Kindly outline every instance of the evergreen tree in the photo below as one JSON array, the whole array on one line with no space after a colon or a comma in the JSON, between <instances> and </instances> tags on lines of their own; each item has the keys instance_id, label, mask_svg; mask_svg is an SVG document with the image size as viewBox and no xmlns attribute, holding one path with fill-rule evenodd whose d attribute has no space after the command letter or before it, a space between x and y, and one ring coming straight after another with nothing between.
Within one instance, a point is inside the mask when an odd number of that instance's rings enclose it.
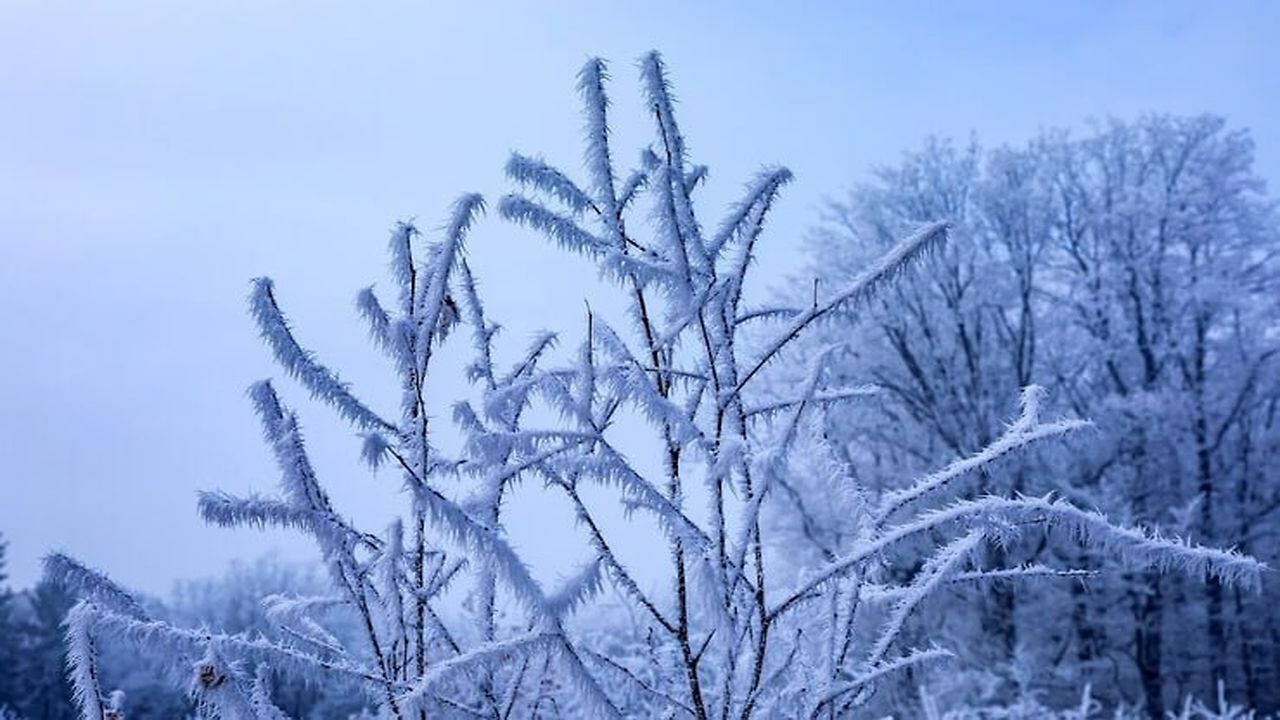
<instances>
[{"instance_id":1,"label":"evergreen tree","mask_svg":"<svg viewBox=\"0 0 1280 720\"><path fill-rule=\"evenodd\" d=\"M16 671L18 660L20 656L19 635L14 606L15 595L8 586L7 565L7 541L0 534L0 710L16 708L21 683Z\"/></svg>"},{"instance_id":2,"label":"evergreen tree","mask_svg":"<svg viewBox=\"0 0 1280 720\"><path fill-rule=\"evenodd\" d=\"M27 720L73 720L79 715L72 700L72 690L66 673L67 661L63 620L76 598L59 583L49 579L42 579L29 594L30 613L22 628L22 658L18 665L22 686L21 697L15 706L20 715Z\"/></svg>"}]
</instances>

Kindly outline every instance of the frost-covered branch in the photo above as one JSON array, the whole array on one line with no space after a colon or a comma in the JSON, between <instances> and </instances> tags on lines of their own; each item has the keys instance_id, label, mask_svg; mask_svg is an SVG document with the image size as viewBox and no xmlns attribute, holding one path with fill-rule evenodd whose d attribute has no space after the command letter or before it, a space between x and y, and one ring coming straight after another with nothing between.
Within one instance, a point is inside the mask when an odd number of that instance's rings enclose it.
<instances>
[{"instance_id":1,"label":"frost-covered branch","mask_svg":"<svg viewBox=\"0 0 1280 720\"><path fill-rule=\"evenodd\" d=\"M298 343L275 299L273 282L267 277L254 279L250 300L251 313L257 322L263 339L270 345L278 361L285 370L309 389L313 396L330 404L346 419L365 429L394 429L393 425L383 419L354 397L347 384L342 382L337 375L314 359L313 355Z\"/></svg>"}]
</instances>

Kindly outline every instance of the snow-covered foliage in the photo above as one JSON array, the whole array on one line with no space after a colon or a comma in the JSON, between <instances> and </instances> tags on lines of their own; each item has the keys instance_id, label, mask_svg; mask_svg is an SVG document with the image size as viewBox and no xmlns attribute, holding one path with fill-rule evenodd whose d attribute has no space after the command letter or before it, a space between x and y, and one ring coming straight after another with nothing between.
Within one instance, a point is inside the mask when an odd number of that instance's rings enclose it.
<instances>
[{"instance_id":1,"label":"snow-covered foliage","mask_svg":"<svg viewBox=\"0 0 1280 720\"><path fill-rule=\"evenodd\" d=\"M1059 708L1048 706L1032 693L1002 704L974 704L956 703L950 705L927 689L921 687L919 695L920 718L924 720L1142 720L1150 716L1143 707L1124 704L1109 709L1094 696L1092 688L1086 685L1071 705ZM1176 711L1169 711L1161 720L1274 720L1275 715L1265 715L1228 701L1220 685L1215 702L1208 703L1187 695ZM882 720L906 716L892 715Z\"/></svg>"},{"instance_id":2,"label":"snow-covered foliage","mask_svg":"<svg viewBox=\"0 0 1280 720\"><path fill-rule=\"evenodd\" d=\"M856 272L923 217L952 217L954 240L860 315L839 317L806 340L812 353L837 340L855 349L837 357L831 373L880 385L878 397L834 412L821 429L874 496L900 496L903 468L928 473L936 462L986 446L1006 432L1006 397L1018 386L1041 382L1052 390L1042 403L1093 420L1096 430L1011 457L997 473L975 473L964 485L975 493L1057 494L1127 522L1210 545L1232 547L1272 564L1280 558L1280 486L1274 469L1280 466L1280 335L1277 331L1280 223L1255 171L1249 135L1214 117L1150 115L1130 122L1110 121L1076 134L1050 130L1020 146L990 149L933 140L876 173L830 209L812 236L811 268L821 286ZM926 615L912 632L953 637L965 664L1004 668L1006 695L1023 682L1057 703L1088 683L1101 703L1143 703L1149 717L1162 719L1188 695L1212 697L1220 680L1229 700L1265 711L1280 709L1279 591L1273 573L1264 574L1261 594L1190 575L1130 571L1098 549L1029 539L990 552L983 566L1043 564L1080 567L1097 575L1086 582L1045 583L1027 593L1006 582L972 598L974 613ZM818 556L825 549L792 523L793 546ZM820 476L797 490L804 496L826 491ZM792 383L806 378L807 364L798 360L787 374ZM811 525L827 529L833 522L810 505ZM1039 671L1020 681L1013 659ZM900 697L915 697L905 681Z\"/></svg>"},{"instance_id":3,"label":"snow-covered foliage","mask_svg":"<svg viewBox=\"0 0 1280 720\"><path fill-rule=\"evenodd\" d=\"M637 169L620 172L610 127L606 64L592 59L578 76L585 117L585 183L533 156L513 155L506 172L520 190L497 203L498 215L594 262L619 292L629 312L619 326L592 312L567 364L551 367L552 336L540 336L514 368L496 362L497 325L487 316L465 255L466 234L485 206L476 194L458 199L433 244L407 223L392 231L393 305L364 290L356 303L375 344L392 358L402 392L398 414L378 413L299 342L267 278L254 281L249 307L263 338L286 374L352 425L369 465L394 467L410 500L403 518L378 534L355 526L333 506L308 453L299 418L265 381L249 391L281 475L278 495L240 497L213 491L199 498L205 520L224 526L279 526L307 533L321 550L332 590L317 598L266 598L272 617L290 631L285 641L183 628L149 617L107 578L58 555L48 565L82 592L67 622L71 672L84 717L102 720L112 705L98 681L95 641L125 641L187 691L206 718L283 718L271 699L271 673L363 692L380 717L836 717L869 702L885 679L943 662L953 654L939 639L917 642L904 632L910 619L950 584L1077 582L1073 567L989 567L979 563L985 552L1033 536L1096 549L1140 567L1180 571L1246 589L1257 584L1261 565L1249 557L1119 525L1056 497L974 494L958 479L995 470L1002 458L1080 429L1084 420L1043 417L1038 388L1024 388L1020 406L999 437L878 498L864 490L817 429L828 414L875 393L863 381L845 382L830 371L839 345L806 356L806 378L781 395L769 377L800 340L836 315L856 317L948 239L946 219L925 221L838 285L801 307L749 308L745 292L766 221L791 173L775 167L763 170L710 233L694 201L707 170L691 163L663 59L654 52L640 62L641 88L655 134ZM538 583L504 529L504 501L515 481L533 477L572 509L588 542L591 560L555 588ZM637 581L584 490L610 489L628 512L657 522L669 563L669 592L654 592ZM446 457L433 441L426 385L440 345L466 331L476 356L468 371L477 394L454 405L452 418L467 439L458 457ZM790 513L803 480L816 472L833 482L834 496L797 498L842 509L820 561L804 565L770 534L769 513ZM473 583L473 626L460 633L438 612L441 593L456 582ZM343 643L324 626L330 611L354 616L363 632L358 647ZM637 425L649 432L659 457L644 463L624 452ZM575 621L589 609L610 613L607 634ZM600 602L604 588L618 590L625 608Z\"/></svg>"}]
</instances>

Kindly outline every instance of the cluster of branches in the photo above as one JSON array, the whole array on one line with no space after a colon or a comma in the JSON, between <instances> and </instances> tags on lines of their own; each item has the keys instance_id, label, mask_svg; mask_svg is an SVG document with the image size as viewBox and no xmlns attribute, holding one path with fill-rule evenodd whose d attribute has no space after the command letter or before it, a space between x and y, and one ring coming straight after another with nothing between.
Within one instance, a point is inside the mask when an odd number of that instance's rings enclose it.
<instances>
[{"instance_id":1,"label":"cluster of branches","mask_svg":"<svg viewBox=\"0 0 1280 720\"><path fill-rule=\"evenodd\" d=\"M949 655L939 644L904 645L902 629L913 612L946 584L1076 577L1074 570L1034 566L976 570L981 549L1047 530L1146 566L1179 570L1248 586L1261 568L1252 558L1126 528L1053 497L965 496L953 482L1029 445L1069 433L1085 423L1041 418L1039 390L1025 389L1018 415L998 438L874 502L858 504L846 519L848 542L800 573L782 571L762 517L824 451L812 424L834 408L861 401L875 389L835 382L826 369L834 348L812 355L807 380L780 396L767 384L773 362L832 314L855 314L948 238L946 222L925 223L842 284L805 307L748 307L744 297L764 223L791 174L781 167L762 170L713 231L702 226L693 200L707 173L689 160L662 57L654 52L640 61L643 95L656 135L633 171L620 172L610 130L605 63L591 60L577 82L585 110L585 184L536 158L515 153L505 169L520 190L498 202L498 214L592 260L623 297L629 311L623 327L592 314L570 362L551 366L552 335L541 336L513 368L494 361L498 327L486 314L463 248L467 233L485 205L478 195L457 200L437 242L427 244L411 224L392 233L391 256L397 296L390 306L366 289L357 302L374 342L392 359L403 393L398 417L375 412L297 340L267 279L255 281L249 307L283 370L362 433L365 460L397 469L411 503L404 519L379 534L356 528L334 509L309 459L297 416L265 382L250 391L282 478L278 497L202 494L201 515L220 526L287 526L312 536L322 552L333 587L330 596L264 598L291 642L187 630L148 617L129 594L98 573L58 555L48 568L83 593L67 621L71 669L84 717L99 720L112 711L97 678L95 644L105 638L131 642L189 690L208 718L280 718L269 688L273 673L352 685L389 718L631 715L705 718L836 715L867 701L885 676ZM553 589L539 584L503 530L509 489L532 477L573 508L593 557L572 579ZM669 557L669 592L646 590L618 554L616 536L579 494L592 485L612 489L628 511L657 521ZM467 440L455 458L434 445L425 383L443 342L465 331L475 354L468 372L479 398L455 404L452 418ZM625 596L645 653L610 656L574 627L574 618L607 586ZM655 471L620 450L621 418L640 416L662 454ZM472 584L471 627L450 627L439 601L459 581ZM363 630L363 647L346 647L324 628L327 613L354 614ZM889 561L916 569L898 582L880 570ZM517 620L498 622L504 601ZM706 512L694 510L695 494L706 495Z\"/></svg>"}]
</instances>

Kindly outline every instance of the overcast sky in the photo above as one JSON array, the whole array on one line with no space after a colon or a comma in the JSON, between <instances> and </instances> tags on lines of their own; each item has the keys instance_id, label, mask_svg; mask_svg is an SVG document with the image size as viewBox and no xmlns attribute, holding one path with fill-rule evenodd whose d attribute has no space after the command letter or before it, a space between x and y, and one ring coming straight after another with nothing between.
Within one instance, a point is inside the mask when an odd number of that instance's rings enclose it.
<instances>
[{"instance_id":1,"label":"overcast sky","mask_svg":"<svg viewBox=\"0 0 1280 720\"><path fill-rule=\"evenodd\" d=\"M713 168L702 211L709 222L761 164L785 163L799 176L779 207L761 268L775 283L802 264L799 240L827 198L931 134L1016 143L1049 126L1079 127L1089 117L1132 117L1144 111L1215 112L1254 132L1260 173L1274 182L1280 174L1280 3L1074 2L892 3L515 3L62 2L57 0L6 0L0 6L0 532L9 540L12 581L19 587L35 582L42 553L61 548L148 592L165 592L174 579L219 573L229 560L277 548L286 558L308 558L304 543L283 534L205 529L194 513L197 488L271 491L275 475L243 391L251 381L277 374L243 310L248 278L269 273L302 338L384 410L394 408L395 392L380 356L368 348L353 309L355 291L382 278L387 231L396 219L416 216L424 228L435 227L458 192L476 190L495 200L508 189L500 170L510 149L538 153L572 170L581 169L574 73L591 54L612 60L620 141L638 148L648 128L636 119L636 57L659 48L669 59L694 160ZM591 270L490 216L472 237L471 252L492 309L516 347L538 328L579 330L584 296L597 294ZM395 477L360 470L351 433L286 381L285 396L300 405L316 459L341 508L375 528L385 525L397 504ZM515 518L514 540L532 554L542 575L559 572L565 552L538 529L567 518L531 505ZM442 415L450 386L437 389Z\"/></svg>"}]
</instances>

